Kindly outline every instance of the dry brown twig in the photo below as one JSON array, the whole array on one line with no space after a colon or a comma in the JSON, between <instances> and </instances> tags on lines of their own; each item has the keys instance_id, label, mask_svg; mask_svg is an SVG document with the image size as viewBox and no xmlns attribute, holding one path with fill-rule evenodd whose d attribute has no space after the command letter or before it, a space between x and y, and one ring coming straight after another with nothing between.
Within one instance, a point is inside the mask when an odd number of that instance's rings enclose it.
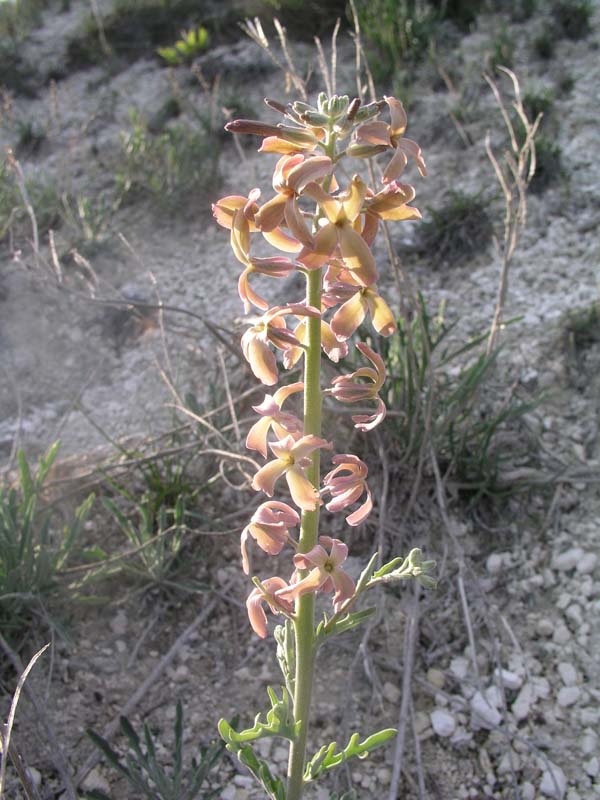
<instances>
[{"instance_id":1,"label":"dry brown twig","mask_svg":"<svg viewBox=\"0 0 600 800\"><path fill-rule=\"evenodd\" d=\"M541 112L533 123L528 119L522 101L519 82L515 73L500 65L498 69L503 72L512 80L514 99L512 106L524 127L525 133L524 142L519 140L497 84L490 75L484 74L485 79L491 88L509 136L510 148L503 155L503 165L499 162L492 149L489 129L485 138L485 149L503 194L505 211L502 241L495 237L496 247L501 259L501 271L494 316L487 344L487 356L494 349L501 326L508 287L509 268L518 242L519 234L525 228L527 213L527 190L534 175L536 166L535 138L542 116Z\"/></svg>"}]
</instances>

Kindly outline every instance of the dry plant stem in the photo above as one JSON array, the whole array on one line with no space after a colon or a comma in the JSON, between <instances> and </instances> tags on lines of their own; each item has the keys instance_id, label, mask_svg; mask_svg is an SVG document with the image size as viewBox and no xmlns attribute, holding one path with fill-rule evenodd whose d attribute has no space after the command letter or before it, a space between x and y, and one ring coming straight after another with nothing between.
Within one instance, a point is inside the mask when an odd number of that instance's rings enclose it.
<instances>
[{"instance_id":1,"label":"dry plant stem","mask_svg":"<svg viewBox=\"0 0 600 800\"><path fill-rule=\"evenodd\" d=\"M170 649L142 683L111 722L103 729L102 736L109 741L113 738L119 727L120 717L128 715L147 694L150 688L174 659L177 653L195 630L203 624L213 611L218 601L213 598L176 640ZM79 769L74 780L75 786L80 786L90 772L100 760L102 755L96 750L88 758ZM77 800L74 792L71 800Z\"/></svg>"},{"instance_id":2,"label":"dry plant stem","mask_svg":"<svg viewBox=\"0 0 600 800\"><path fill-rule=\"evenodd\" d=\"M294 720L300 723L300 729L296 738L290 746L286 800L298 800L302 796L304 767L314 669L315 652L314 611L314 594L310 593L299 598L296 605L295 642L296 663L294 689ZM308 318L308 345L305 357L304 386L304 434L321 435L322 396L320 383L321 363L321 322L319 318ZM318 542L319 507L312 511L303 511L298 551L302 553L311 550ZM307 272L307 304L316 308L321 307L322 269ZM317 489L320 483L320 455L317 449L313 454L311 465L306 472L308 478Z\"/></svg>"},{"instance_id":3,"label":"dry plant stem","mask_svg":"<svg viewBox=\"0 0 600 800\"><path fill-rule=\"evenodd\" d=\"M59 745L58 738L45 712L44 707L31 688L24 681L31 667L35 661L30 662L26 672L19 657L10 647L0 633L0 645L10 660L17 672L21 673L20 687L25 693L34 708L39 725L43 730L49 746L50 757L62 781L67 800L78 800L71 776L70 767L68 761ZM37 654L37 658L44 652L45 648ZM0 798L2 795L2 790L0 785ZM4 766L4 759L2 765Z\"/></svg>"},{"instance_id":4,"label":"dry plant stem","mask_svg":"<svg viewBox=\"0 0 600 800\"><path fill-rule=\"evenodd\" d=\"M402 772L406 734L406 726L409 719L412 700L412 690L411 686L415 655L415 650L419 627L419 585L415 584L414 592L407 616L404 643L404 656L402 690L402 695L397 726L398 730L390 788L388 796L389 800L397 800L399 781Z\"/></svg>"}]
</instances>

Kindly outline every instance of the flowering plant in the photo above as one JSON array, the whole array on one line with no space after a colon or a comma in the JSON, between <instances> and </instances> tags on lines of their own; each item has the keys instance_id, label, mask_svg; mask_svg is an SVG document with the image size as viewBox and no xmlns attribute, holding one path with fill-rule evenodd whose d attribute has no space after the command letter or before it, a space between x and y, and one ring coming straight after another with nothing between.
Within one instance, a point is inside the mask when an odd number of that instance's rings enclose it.
<instances>
[{"instance_id":1,"label":"flowering plant","mask_svg":"<svg viewBox=\"0 0 600 800\"><path fill-rule=\"evenodd\" d=\"M287 547L293 552L291 577L253 578L254 587L246 601L250 623L258 637L268 636L267 610L285 620L274 632L284 683L279 693L269 686L270 708L263 722L259 713L253 727L237 732L224 719L218 724L221 736L274 800L299 800L306 785L351 757L363 757L395 735L395 729L385 729L363 740L355 733L343 750L334 741L307 758L307 737L316 652L325 640L360 625L375 609L353 610L359 597L378 584L416 577L424 586L433 586L433 561L423 561L419 549L379 567L380 554L374 554L356 582L343 570L349 547L339 539L319 534L319 517L322 504L330 513L345 512L348 526L361 525L373 508L366 463L351 453L332 456L333 469L320 479L321 452L333 449L332 443L322 438L321 415L324 394L345 404L368 404L351 418L358 431L369 432L383 421L387 410L379 394L385 381L385 362L364 342L355 346L370 365L334 378L329 388L322 389L322 353L335 362L347 355L355 331L368 315L377 333L388 337L396 327L393 313L376 288L377 270L372 249L380 221L416 220L422 215L409 204L416 194L412 186L398 182L410 158L423 176L427 173L419 145L403 136L407 118L401 103L392 96L363 106L358 99L320 94L316 108L299 101L285 106L267 99L267 106L283 115L285 121L276 125L250 120L236 120L225 126L230 132L262 136L261 152L280 154L272 179L275 196L260 205L260 189L222 198L212 207L217 223L229 230L232 250L244 268L237 285L247 314L253 306L263 315L252 319L242 338L242 350L255 376L269 388L280 381L275 350L282 351L282 363L288 370L303 358L304 380L280 387L253 409L260 415L248 434L247 447L270 459L255 474L251 487L272 499L279 478L285 477L293 505L270 499L258 506L241 537L243 571L250 573L249 545L255 544L269 555L278 555ZM281 279L300 272L307 282L305 299L271 308L254 286L254 274ZM369 187L357 173L343 189L335 173L342 159L364 159L392 150L379 191ZM275 776L251 746L256 739L275 736L290 742L287 781ZM252 235L260 235L282 254L267 258L251 255ZM315 625L315 596L332 593L332 610ZM303 419L282 408L290 395L303 393ZM387 109L391 123L376 119ZM299 526L298 538L290 532Z\"/></svg>"}]
</instances>

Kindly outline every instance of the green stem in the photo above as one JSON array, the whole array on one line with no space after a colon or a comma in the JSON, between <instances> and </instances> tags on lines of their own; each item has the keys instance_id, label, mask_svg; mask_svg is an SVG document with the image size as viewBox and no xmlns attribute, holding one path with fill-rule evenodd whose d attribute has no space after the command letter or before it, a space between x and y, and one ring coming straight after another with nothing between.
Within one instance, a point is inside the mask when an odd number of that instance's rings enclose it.
<instances>
[{"instance_id":1,"label":"green stem","mask_svg":"<svg viewBox=\"0 0 600 800\"><path fill-rule=\"evenodd\" d=\"M299 598L296 605L295 642L296 664L295 668L294 719L300 723L298 735L290 747L288 770L288 780L286 800L298 800L302 797L304 767L315 658L314 609L314 594L307 594ZM321 415L322 399L320 382L321 362L321 324L319 318L308 318L308 346L305 353L304 388L304 433L321 436ZM298 551L307 552L317 544L318 535L319 507L312 511L303 511ZM307 303L317 308L321 308L322 269L310 271L307 275ZM306 471L308 477L317 488L320 483L320 450L313 453L311 466Z\"/></svg>"}]
</instances>

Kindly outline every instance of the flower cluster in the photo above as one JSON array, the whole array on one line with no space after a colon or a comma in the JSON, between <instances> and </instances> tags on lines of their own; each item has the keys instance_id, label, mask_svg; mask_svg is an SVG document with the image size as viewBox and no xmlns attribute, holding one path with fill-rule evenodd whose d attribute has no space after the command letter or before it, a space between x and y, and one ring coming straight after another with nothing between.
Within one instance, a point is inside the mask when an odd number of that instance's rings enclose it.
<instances>
[{"instance_id":1,"label":"flower cluster","mask_svg":"<svg viewBox=\"0 0 600 800\"><path fill-rule=\"evenodd\" d=\"M329 387L314 386L316 372L309 367L309 353L319 368L322 351L334 363L347 356L355 330L368 318L377 333L387 337L396 330L395 317L377 287L377 270L372 248L381 221L418 220L421 213L410 204L416 194L413 187L398 180L411 159L423 176L427 173L419 145L404 136L407 118L401 103L392 96L364 106L346 97L320 95L316 108L300 102L287 105L266 101L285 118L278 126L251 120L237 120L225 126L230 132L262 136L261 152L279 154L272 180L274 195L262 202L260 189L254 188L246 195L227 195L212 206L217 223L230 231L231 248L243 267L237 288L246 313L258 309L242 338L242 351L257 379L269 388L279 383L278 350L285 370L305 359L304 380L279 387L253 408L259 416L247 435L246 445L267 459L252 480L252 488L273 499L279 478L285 478L292 504L270 499L260 505L241 535L243 570L250 573L249 544L253 543L273 557L288 547L293 551L293 570L289 582L277 576L256 583L246 603L251 625L260 638L267 635L266 607L294 621L296 602L306 594L333 593L334 614L348 606L355 593L355 584L342 567L349 551L341 540L325 536L302 537L305 523L317 519L322 504L329 513L345 513L348 526L363 524L373 507L366 464L353 454L332 455L333 468L319 480L320 453L333 447L321 435L320 411L323 394L343 403L360 406L351 418L358 431L370 431L383 421L387 409L379 394L385 380L385 364L376 351L362 342L355 345L366 365L334 378ZM391 151L379 191L369 187L358 173L343 187L335 175L339 160L368 158ZM306 277L307 297L271 307L257 289L260 277L284 279L298 272ZM278 251L272 258L253 255L253 239L260 236ZM290 409L292 395L304 395L304 420ZM390 123L377 119L383 111L389 112ZM291 532L300 525L299 539Z\"/></svg>"}]
</instances>

